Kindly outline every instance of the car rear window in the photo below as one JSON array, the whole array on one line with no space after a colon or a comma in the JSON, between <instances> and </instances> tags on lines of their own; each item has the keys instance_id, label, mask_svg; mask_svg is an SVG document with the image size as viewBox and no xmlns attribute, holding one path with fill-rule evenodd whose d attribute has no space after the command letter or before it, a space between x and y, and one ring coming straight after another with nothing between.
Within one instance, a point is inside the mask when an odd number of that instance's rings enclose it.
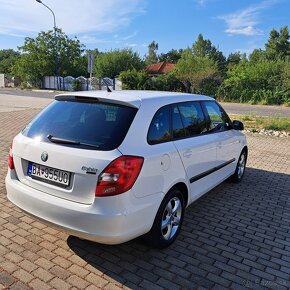
<instances>
[{"instance_id":1,"label":"car rear window","mask_svg":"<svg viewBox=\"0 0 290 290\"><path fill-rule=\"evenodd\" d=\"M25 136L47 142L51 142L47 136L52 136L51 141L54 137L58 140L68 140L80 144L69 144L69 142L56 142L62 145L87 149L108 150L112 150L118 147L124 139L137 111L135 108L109 103L72 101L56 100L36 117L22 132Z\"/></svg>"}]
</instances>

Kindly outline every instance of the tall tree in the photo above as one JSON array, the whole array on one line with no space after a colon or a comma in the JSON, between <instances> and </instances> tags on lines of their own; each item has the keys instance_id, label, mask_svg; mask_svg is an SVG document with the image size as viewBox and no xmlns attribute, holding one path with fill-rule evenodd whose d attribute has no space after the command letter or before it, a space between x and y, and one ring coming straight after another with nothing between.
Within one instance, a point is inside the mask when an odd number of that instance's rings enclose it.
<instances>
[{"instance_id":1,"label":"tall tree","mask_svg":"<svg viewBox=\"0 0 290 290\"><path fill-rule=\"evenodd\" d=\"M176 65L174 69L174 74L183 84L188 92L200 93L204 93L202 88L202 84L207 80L214 78L217 73L217 65L213 60L206 56L197 56L193 54L191 49L187 48L183 53L181 58Z\"/></svg>"},{"instance_id":2,"label":"tall tree","mask_svg":"<svg viewBox=\"0 0 290 290\"><path fill-rule=\"evenodd\" d=\"M241 61L242 57L241 53L240 52L236 52L234 53L230 53L227 59L227 64L228 66L232 66L237 64Z\"/></svg>"},{"instance_id":3,"label":"tall tree","mask_svg":"<svg viewBox=\"0 0 290 290\"><path fill-rule=\"evenodd\" d=\"M0 50L0 73L11 75L13 66L14 65L16 61L19 56L19 52L17 52L12 49L2 49L4 50Z\"/></svg>"},{"instance_id":4,"label":"tall tree","mask_svg":"<svg viewBox=\"0 0 290 290\"><path fill-rule=\"evenodd\" d=\"M212 43L209 39L204 39L202 34L199 34L197 39L195 43L193 43L192 48L193 53L195 56L202 57L208 57L217 63L217 66L220 73L224 73L226 68L226 59L222 52L217 49Z\"/></svg>"},{"instance_id":5,"label":"tall tree","mask_svg":"<svg viewBox=\"0 0 290 290\"><path fill-rule=\"evenodd\" d=\"M120 50L112 50L108 52L99 54L97 58L95 59L95 63L94 72L97 77L102 78L106 77L113 78L117 77L122 71L126 71L132 69L140 70L143 66L143 62L138 54L130 49L124 49Z\"/></svg>"},{"instance_id":6,"label":"tall tree","mask_svg":"<svg viewBox=\"0 0 290 290\"><path fill-rule=\"evenodd\" d=\"M285 27L281 27L279 33L277 30L273 29L270 33L269 39L265 45L266 50L265 50L267 58L270 60L281 59L285 60L290 58L290 43L289 41L290 37L289 33L288 26L283 26Z\"/></svg>"},{"instance_id":7,"label":"tall tree","mask_svg":"<svg viewBox=\"0 0 290 290\"><path fill-rule=\"evenodd\" d=\"M40 32L36 38L27 37L23 46L18 47L22 54L17 60L13 69L14 74L19 76L24 80L28 80L35 84L38 84L41 78L46 75L54 75L55 69L55 49L54 34L52 30L47 32ZM83 54L84 51L83 46L77 38L69 38L61 29L57 29L57 45L56 50L58 62L58 74L61 76L69 76L67 75L76 76L81 75L86 73L86 58Z\"/></svg>"},{"instance_id":8,"label":"tall tree","mask_svg":"<svg viewBox=\"0 0 290 290\"><path fill-rule=\"evenodd\" d=\"M266 56L265 51L264 51L260 49L254 49L252 53L249 56L249 61L253 63L256 63L262 61L266 59Z\"/></svg>"},{"instance_id":9,"label":"tall tree","mask_svg":"<svg viewBox=\"0 0 290 290\"><path fill-rule=\"evenodd\" d=\"M159 56L159 61L162 62L164 61L172 63L177 63L179 59L180 59L182 54L184 50L183 49L175 50L177 49L172 49L166 53L161 53Z\"/></svg>"},{"instance_id":10,"label":"tall tree","mask_svg":"<svg viewBox=\"0 0 290 290\"><path fill-rule=\"evenodd\" d=\"M157 54L158 48L158 43L154 41L152 41L148 46L148 54L146 55L145 62L147 65L151 64L156 63L158 62L158 58Z\"/></svg>"}]
</instances>

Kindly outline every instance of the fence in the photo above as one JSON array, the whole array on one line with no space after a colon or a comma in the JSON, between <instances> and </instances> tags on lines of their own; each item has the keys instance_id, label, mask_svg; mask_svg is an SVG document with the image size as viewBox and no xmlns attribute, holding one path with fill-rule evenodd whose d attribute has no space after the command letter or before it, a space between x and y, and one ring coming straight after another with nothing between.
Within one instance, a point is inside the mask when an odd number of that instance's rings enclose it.
<instances>
[{"instance_id":1,"label":"fence","mask_svg":"<svg viewBox=\"0 0 290 290\"><path fill-rule=\"evenodd\" d=\"M110 89L117 90L122 90L122 84L120 80L107 78L98 79L94 77L90 78L86 78L82 76L75 78L71 76L63 77L60 76L57 78L53 76L45 76L42 81L41 88L44 89L56 89L68 91L78 90L82 91L93 90L106 90L108 86Z\"/></svg>"},{"instance_id":2,"label":"fence","mask_svg":"<svg viewBox=\"0 0 290 290\"><path fill-rule=\"evenodd\" d=\"M15 77L8 77L3 74L0 74L0 87L4 88L5 87L17 87L19 86L21 82L19 78Z\"/></svg>"}]
</instances>

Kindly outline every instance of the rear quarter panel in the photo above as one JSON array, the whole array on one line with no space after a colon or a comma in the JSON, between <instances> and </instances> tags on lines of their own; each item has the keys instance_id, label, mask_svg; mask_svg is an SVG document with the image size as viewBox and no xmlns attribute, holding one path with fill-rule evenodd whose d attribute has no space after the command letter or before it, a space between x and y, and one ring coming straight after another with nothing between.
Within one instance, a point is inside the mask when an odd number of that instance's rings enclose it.
<instances>
[{"instance_id":1,"label":"rear quarter panel","mask_svg":"<svg viewBox=\"0 0 290 290\"><path fill-rule=\"evenodd\" d=\"M140 156L144 157L144 163L141 172L132 189L136 197L141 197L162 192L165 195L170 189L174 185L179 182L184 182L188 188L188 183L184 168L179 155L172 141L159 144L149 145L147 141L147 133L152 119L157 110L163 105L159 103L155 104L148 102L144 102L137 113L124 141L119 148L122 154Z\"/></svg>"}]
</instances>

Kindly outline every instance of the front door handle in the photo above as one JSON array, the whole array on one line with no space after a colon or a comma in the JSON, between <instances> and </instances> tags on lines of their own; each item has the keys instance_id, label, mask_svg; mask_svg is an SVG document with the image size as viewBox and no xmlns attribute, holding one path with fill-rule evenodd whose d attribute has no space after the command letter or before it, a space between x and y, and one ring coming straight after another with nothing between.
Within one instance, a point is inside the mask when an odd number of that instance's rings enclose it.
<instances>
[{"instance_id":1,"label":"front door handle","mask_svg":"<svg viewBox=\"0 0 290 290\"><path fill-rule=\"evenodd\" d=\"M192 153L192 151L190 150L188 150L183 153L183 157L187 158L191 157Z\"/></svg>"}]
</instances>

